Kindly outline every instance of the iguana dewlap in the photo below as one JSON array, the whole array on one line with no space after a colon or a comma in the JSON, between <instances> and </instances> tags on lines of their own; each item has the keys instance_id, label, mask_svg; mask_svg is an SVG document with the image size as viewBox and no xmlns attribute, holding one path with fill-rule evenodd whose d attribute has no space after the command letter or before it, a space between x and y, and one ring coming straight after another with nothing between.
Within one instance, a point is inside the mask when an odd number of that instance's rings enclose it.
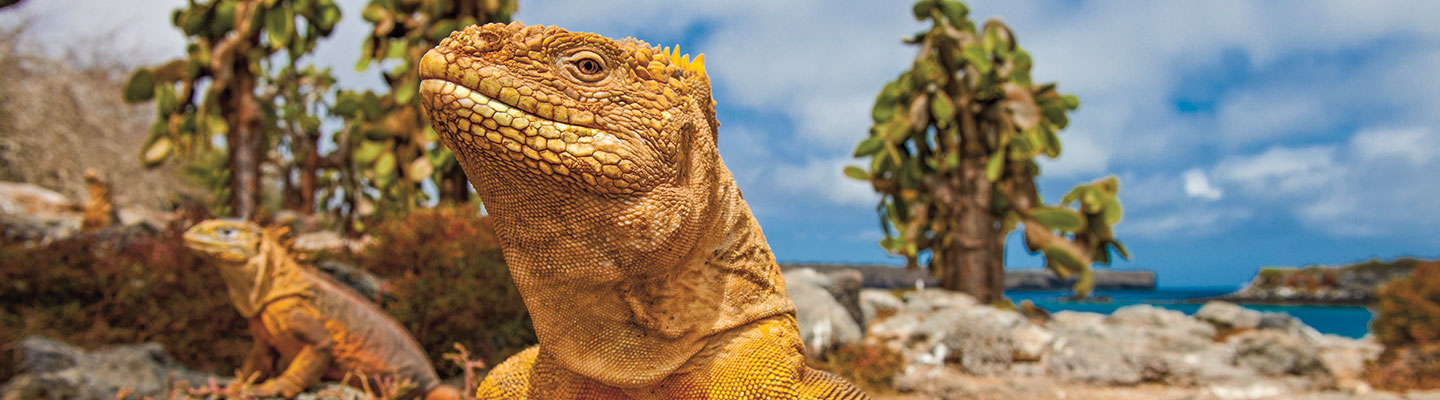
<instances>
[{"instance_id":1,"label":"iguana dewlap","mask_svg":"<svg viewBox=\"0 0 1440 400\"><path fill-rule=\"evenodd\" d=\"M261 397L278 395L290 398L323 378L339 380L351 373L377 379L409 380L416 385L414 395L425 394L426 399L459 399L459 391L441 385L432 366L418 344L404 328L375 306L339 283L294 261L276 239L277 234L249 222L236 220L209 220L197 224L183 235L188 247L214 261L227 286L232 303L248 321L256 343L239 371L242 379L258 374L257 386L246 393Z\"/></svg>"},{"instance_id":2,"label":"iguana dewlap","mask_svg":"<svg viewBox=\"0 0 1440 400\"><path fill-rule=\"evenodd\" d=\"M507 263L534 322L539 345L508 360L489 375L479 390L481 398L567 399L572 398L864 398L864 394L829 374L805 368L792 304L767 243L716 148L718 124L702 56L692 60L634 39L614 41L596 35L514 23L470 27L449 36L420 60L421 97L441 141L454 152L495 223Z\"/></svg>"}]
</instances>

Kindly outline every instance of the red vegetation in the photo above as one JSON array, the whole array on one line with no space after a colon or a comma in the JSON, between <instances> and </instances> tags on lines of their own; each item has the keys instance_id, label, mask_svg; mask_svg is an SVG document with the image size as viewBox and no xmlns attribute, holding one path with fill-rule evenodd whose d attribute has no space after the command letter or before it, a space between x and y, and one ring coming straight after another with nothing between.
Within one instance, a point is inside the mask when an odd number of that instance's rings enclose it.
<instances>
[{"instance_id":1,"label":"red vegetation","mask_svg":"<svg viewBox=\"0 0 1440 400\"><path fill-rule=\"evenodd\" d=\"M492 366L536 342L529 315L510 276L489 218L478 216L478 205L442 206L391 216L369 231L377 241L350 261L386 280L387 293L382 300L382 306L416 337L442 376L454 376L461 373L460 367L440 362L445 354L453 351L457 343L473 351L475 356Z\"/></svg>"},{"instance_id":2,"label":"red vegetation","mask_svg":"<svg viewBox=\"0 0 1440 400\"><path fill-rule=\"evenodd\" d=\"M889 390L893 379L905 366L904 356L899 352L883 345L857 343L842 345L826 354L824 361L807 360L807 364L814 368L831 372L848 380L864 391L873 392Z\"/></svg>"},{"instance_id":3,"label":"red vegetation","mask_svg":"<svg viewBox=\"0 0 1440 400\"><path fill-rule=\"evenodd\" d=\"M1366 378L1378 388L1394 390L1421 389L1440 389L1440 261L1418 262L1410 276L1386 284L1378 291L1377 316L1371 326L1371 331L1385 348L1380 358L1369 370Z\"/></svg>"},{"instance_id":4,"label":"red vegetation","mask_svg":"<svg viewBox=\"0 0 1440 400\"><path fill-rule=\"evenodd\" d=\"M30 335L43 335L88 348L117 343L159 342L180 362L192 368L215 372L228 371L237 366L250 345L247 325L230 304L220 277L206 262L190 253L181 242L182 227L178 224L158 231L137 227L117 227L67 238L42 246L7 244L0 246L0 327L0 352L10 352L7 345ZM12 354L0 354L0 383L15 373Z\"/></svg>"}]
</instances>

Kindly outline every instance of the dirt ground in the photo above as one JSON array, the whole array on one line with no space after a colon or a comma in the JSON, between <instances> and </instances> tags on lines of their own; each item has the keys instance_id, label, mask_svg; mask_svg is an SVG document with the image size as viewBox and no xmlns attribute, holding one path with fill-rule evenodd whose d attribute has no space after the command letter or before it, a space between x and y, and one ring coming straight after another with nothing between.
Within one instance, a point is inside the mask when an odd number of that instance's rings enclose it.
<instances>
[{"instance_id":1,"label":"dirt ground","mask_svg":"<svg viewBox=\"0 0 1440 400\"><path fill-rule=\"evenodd\" d=\"M952 370L937 372L924 381L907 385L901 382L900 387L909 386L911 393L889 392L871 394L878 400L919 400L942 399L998 400L1058 399L1071 400L1193 400L1265 399L1339 400L1362 399L1387 400L1440 400L1440 391L1407 393L1371 392L1360 394L1342 391L1288 391L1283 383L1260 380L1255 384L1246 386L1178 386L1159 384L1144 384L1132 386L1102 386L1079 383L1058 382L1048 377L983 377L968 375Z\"/></svg>"}]
</instances>

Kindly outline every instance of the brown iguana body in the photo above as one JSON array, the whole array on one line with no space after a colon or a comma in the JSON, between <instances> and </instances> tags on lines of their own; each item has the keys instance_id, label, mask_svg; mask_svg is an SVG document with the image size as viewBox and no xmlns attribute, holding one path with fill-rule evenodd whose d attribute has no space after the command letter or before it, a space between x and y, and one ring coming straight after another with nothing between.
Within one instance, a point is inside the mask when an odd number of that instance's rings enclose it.
<instances>
[{"instance_id":1,"label":"brown iguana body","mask_svg":"<svg viewBox=\"0 0 1440 400\"><path fill-rule=\"evenodd\" d=\"M92 168L87 168L84 172L84 180L87 187L88 199L85 205L82 221L82 231L96 231L111 226L120 220L113 204L110 185L106 181L99 170Z\"/></svg>"},{"instance_id":2,"label":"brown iguana body","mask_svg":"<svg viewBox=\"0 0 1440 400\"><path fill-rule=\"evenodd\" d=\"M417 343L406 330L382 311L341 284L293 260L278 241L278 234L248 222L235 220L209 220L197 224L184 234L186 246L215 261L233 304L248 321L256 343L239 371L241 379L258 378L257 385L246 392L250 395L293 397L322 378L340 380L353 373L376 379L410 380L417 390L410 395L425 394L425 399L459 399L458 390L440 385L434 369Z\"/></svg>"},{"instance_id":3,"label":"brown iguana body","mask_svg":"<svg viewBox=\"0 0 1440 400\"><path fill-rule=\"evenodd\" d=\"M832 375L805 367L794 312L772 253L716 148L718 122L701 57L693 61L633 39L614 41L592 34L516 23L471 27L452 34L420 61L421 98L443 143L453 150L492 217L512 275L533 318L540 344L511 358L491 372L479 389L480 398L588 399L815 398L866 398L864 394Z\"/></svg>"}]
</instances>

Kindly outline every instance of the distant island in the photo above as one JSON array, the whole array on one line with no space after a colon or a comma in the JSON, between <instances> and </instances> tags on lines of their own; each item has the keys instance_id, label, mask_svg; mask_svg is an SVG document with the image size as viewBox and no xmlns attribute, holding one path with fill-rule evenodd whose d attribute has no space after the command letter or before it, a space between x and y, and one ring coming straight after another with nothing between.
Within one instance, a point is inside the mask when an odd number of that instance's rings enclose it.
<instances>
[{"instance_id":1,"label":"distant island","mask_svg":"<svg viewBox=\"0 0 1440 400\"><path fill-rule=\"evenodd\" d=\"M1365 305L1373 301L1375 291L1382 285L1396 279L1408 276L1415 267L1424 263L1435 263L1440 261L1429 261L1410 258L1403 258L1390 261L1374 260L1343 266L1263 267L1250 282L1235 292L1216 299L1237 303L1287 305L1296 304L1344 305Z\"/></svg>"},{"instance_id":2,"label":"distant island","mask_svg":"<svg viewBox=\"0 0 1440 400\"><path fill-rule=\"evenodd\" d=\"M910 270L900 266L869 264L782 263L782 269L810 268L822 272L842 270L857 270L863 275L863 287L887 289L915 287L916 281L923 281L926 287L939 287L939 281L923 269ZM1074 279L1062 279L1045 269L1007 269L1005 277L1005 290L1025 290L1029 291L1070 289L1074 282ZM1149 270L1126 270L1098 269L1094 271L1096 280L1096 289L1105 290L1154 290L1156 286L1156 274Z\"/></svg>"}]
</instances>

